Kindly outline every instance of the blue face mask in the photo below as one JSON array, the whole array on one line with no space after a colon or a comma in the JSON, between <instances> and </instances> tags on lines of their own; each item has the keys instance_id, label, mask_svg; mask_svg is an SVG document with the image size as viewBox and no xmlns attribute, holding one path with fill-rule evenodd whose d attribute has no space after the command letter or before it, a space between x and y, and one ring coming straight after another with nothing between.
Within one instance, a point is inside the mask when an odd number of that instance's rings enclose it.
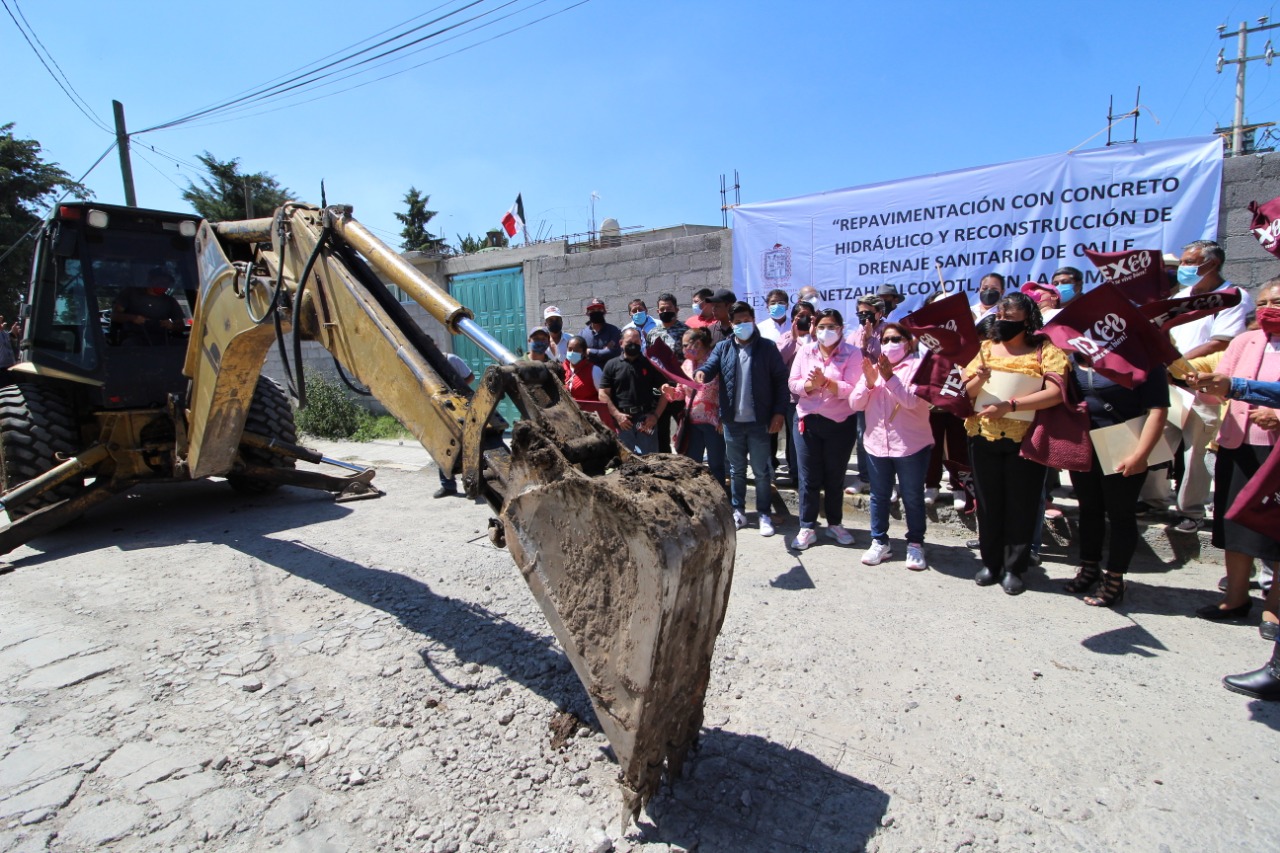
<instances>
[{"instance_id":1,"label":"blue face mask","mask_svg":"<svg viewBox=\"0 0 1280 853\"><path fill-rule=\"evenodd\" d=\"M733 325L733 334L740 340L745 341L751 337L754 329L754 323L750 321L739 323Z\"/></svg>"},{"instance_id":2,"label":"blue face mask","mask_svg":"<svg viewBox=\"0 0 1280 853\"><path fill-rule=\"evenodd\" d=\"M1195 266L1179 265L1177 272L1177 279L1180 285L1185 286L1193 286L1200 280L1199 267Z\"/></svg>"},{"instance_id":3,"label":"blue face mask","mask_svg":"<svg viewBox=\"0 0 1280 853\"><path fill-rule=\"evenodd\" d=\"M1076 289L1074 284L1063 284L1056 286L1060 297L1060 303L1065 303L1076 297Z\"/></svg>"},{"instance_id":4,"label":"blue face mask","mask_svg":"<svg viewBox=\"0 0 1280 853\"><path fill-rule=\"evenodd\" d=\"M639 311L632 314L632 322L638 327L643 325L647 322L648 318L647 312L643 311Z\"/></svg>"},{"instance_id":5,"label":"blue face mask","mask_svg":"<svg viewBox=\"0 0 1280 853\"><path fill-rule=\"evenodd\" d=\"M768 308L768 312L771 318L778 320L785 318L788 309L787 305L776 303L770 305Z\"/></svg>"},{"instance_id":6,"label":"blue face mask","mask_svg":"<svg viewBox=\"0 0 1280 853\"><path fill-rule=\"evenodd\" d=\"M567 354L567 358L570 363L575 365L581 362L583 358L583 353L576 351L571 351Z\"/></svg>"},{"instance_id":7,"label":"blue face mask","mask_svg":"<svg viewBox=\"0 0 1280 853\"><path fill-rule=\"evenodd\" d=\"M541 354L546 353L549 347L549 342L545 341L530 341L530 348L532 352Z\"/></svg>"}]
</instances>

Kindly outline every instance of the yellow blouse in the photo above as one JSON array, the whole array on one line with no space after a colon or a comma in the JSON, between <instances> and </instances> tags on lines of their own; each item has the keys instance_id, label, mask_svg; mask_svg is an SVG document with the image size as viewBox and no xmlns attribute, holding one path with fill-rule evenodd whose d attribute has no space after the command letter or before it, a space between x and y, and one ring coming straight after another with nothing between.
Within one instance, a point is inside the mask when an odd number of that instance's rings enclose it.
<instances>
[{"instance_id":1,"label":"yellow blouse","mask_svg":"<svg viewBox=\"0 0 1280 853\"><path fill-rule=\"evenodd\" d=\"M1065 376L1071 368L1066 353L1047 341L1042 344L1039 353L1035 350L1023 355L1011 357L994 356L991 352L991 340L981 343L981 355L967 366L966 373L971 374L977 370L983 359L992 370L1001 370L1035 376L1043 376L1049 372ZM967 434L993 440L1004 438L1021 441L1031 426L1031 421L1008 418L983 418L975 414L967 418L965 423Z\"/></svg>"}]
</instances>

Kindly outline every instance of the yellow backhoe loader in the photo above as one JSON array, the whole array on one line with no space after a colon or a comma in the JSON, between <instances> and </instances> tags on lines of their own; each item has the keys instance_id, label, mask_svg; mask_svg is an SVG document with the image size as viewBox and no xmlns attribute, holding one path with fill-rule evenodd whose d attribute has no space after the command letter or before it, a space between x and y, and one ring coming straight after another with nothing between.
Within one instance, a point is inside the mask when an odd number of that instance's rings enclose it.
<instances>
[{"instance_id":1,"label":"yellow backhoe loader","mask_svg":"<svg viewBox=\"0 0 1280 853\"><path fill-rule=\"evenodd\" d=\"M510 551L584 685L619 764L625 814L635 816L667 772L674 777L699 731L714 644L723 620L732 577L736 534L722 490L704 468L683 457L630 455L596 417L584 414L544 366L520 362L458 303L352 218L350 208L289 203L269 219L214 223L176 213L84 203L59 206L39 235L23 323L19 360L0 392L0 501L10 520L0 532L0 554L72 523L90 507L139 484L222 477L238 490L264 494L283 484L328 490L340 500L377 496L372 470L349 465L339 474L296 468L296 461L339 464L297 444L289 397L260 371L272 346L294 365L293 392L306 403L300 343L315 340L414 434L444 471L462 475L467 494L491 506L490 538ZM473 341L494 359L473 393L386 286L391 281L450 331ZM506 398L521 416L509 426L495 410Z\"/></svg>"}]
</instances>

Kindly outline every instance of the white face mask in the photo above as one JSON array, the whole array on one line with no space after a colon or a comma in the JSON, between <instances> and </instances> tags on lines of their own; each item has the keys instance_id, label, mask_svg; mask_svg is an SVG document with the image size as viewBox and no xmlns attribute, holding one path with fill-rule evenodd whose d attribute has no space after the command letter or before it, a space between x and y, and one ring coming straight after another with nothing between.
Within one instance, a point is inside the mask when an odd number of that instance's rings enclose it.
<instances>
[{"instance_id":1,"label":"white face mask","mask_svg":"<svg viewBox=\"0 0 1280 853\"><path fill-rule=\"evenodd\" d=\"M831 346L839 341L840 334L839 330L830 328L823 328L816 331L816 338L821 345L827 346Z\"/></svg>"},{"instance_id":2,"label":"white face mask","mask_svg":"<svg viewBox=\"0 0 1280 853\"><path fill-rule=\"evenodd\" d=\"M821 298L816 294L801 298L799 301L805 302L812 306L815 312L821 312Z\"/></svg>"}]
</instances>

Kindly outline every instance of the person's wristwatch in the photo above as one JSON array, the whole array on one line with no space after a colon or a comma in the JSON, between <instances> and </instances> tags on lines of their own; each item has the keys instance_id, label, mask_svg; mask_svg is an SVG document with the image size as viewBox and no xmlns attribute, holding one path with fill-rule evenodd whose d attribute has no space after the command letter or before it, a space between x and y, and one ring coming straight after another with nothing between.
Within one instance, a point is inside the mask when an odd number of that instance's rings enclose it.
<instances>
[{"instance_id":1,"label":"person's wristwatch","mask_svg":"<svg viewBox=\"0 0 1280 853\"><path fill-rule=\"evenodd\" d=\"M1012 413L1017 411L1018 406L1018 402L1016 398L1012 398L1008 401L1010 408L1010 412Z\"/></svg>"}]
</instances>

